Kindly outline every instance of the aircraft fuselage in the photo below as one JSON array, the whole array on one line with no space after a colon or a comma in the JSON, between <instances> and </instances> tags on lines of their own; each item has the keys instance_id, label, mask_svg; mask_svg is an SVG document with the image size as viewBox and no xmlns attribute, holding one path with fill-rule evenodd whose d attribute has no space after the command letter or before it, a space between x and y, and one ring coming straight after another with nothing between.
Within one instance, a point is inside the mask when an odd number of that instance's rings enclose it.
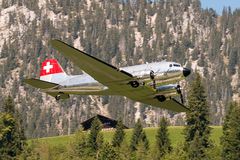
<instances>
[{"instance_id":1,"label":"aircraft fuselage","mask_svg":"<svg viewBox=\"0 0 240 160\"><path fill-rule=\"evenodd\" d=\"M178 112L185 112L189 110L183 105L183 98L180 87L179 82L190 74L190 70L181 66L180 64L173 62L168 62L164 61L118 68L71 46L59 40L52 40L51 45L63 55L70 60L85 73L81 75L67 75L56 59L47 59L43 61L40 70L40 79L31 78L25 79L25 83L29 84L56 98L56 100L65 99L69 98L71 94L82 95L119 95L127 97L133 100L141 102L150 105L167 109ZM173 97L177 96L181 98L181 104Z\"/></svg>"},{"instance_id":2,"label":"aircraft fuselage","mask_svg":"<svg viewBox=\"0 0 240 160\"><path fill-rule=\"evenodd\" d=\"M135 77L136 82L139 83L139 86L147 86L152 88L156 90L160 95L163 94L167 97L174 96L178 94L177 89L179 87L176 83L183 79L190 74L190 70L183 68L180 64L173 62L167 62L157 62L131 66L119 68L119 71L123 71L127 72L131 74ZM90 91L92 93L96 93L93 95L108 95L109 88L103 85L97 81L89 75L85 73L81 75L70 75L66 77L61 76L61 81L59 82L60 88L57 88L58 92L67 92L73 94L88 95ZM111 91L111 95L124 95L127 90L119 88ZM133 92L129 98L134 100L138 100L142 98L137 95L138 94ZM44 91L47 92L57 92L53 89L50 91ZM128 83L127 79L125 83Z\"/></svg>"}]
</instances>

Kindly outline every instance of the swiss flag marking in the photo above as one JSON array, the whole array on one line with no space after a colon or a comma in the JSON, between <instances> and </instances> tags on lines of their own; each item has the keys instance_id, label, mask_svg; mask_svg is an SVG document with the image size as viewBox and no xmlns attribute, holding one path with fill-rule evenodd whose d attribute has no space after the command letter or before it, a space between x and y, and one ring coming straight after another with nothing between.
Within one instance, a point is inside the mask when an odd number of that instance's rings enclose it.
<instances>
[{"instance_id":1,"label":"swiss flag marking","mask_svg":"<svg viewBox=\"0 0 240 160\"><path fill-rule=\"evenodd\" d=\"M56 59L48 59L43 62L42 63L40 74L40 76L44 76L46 75L59 73L63 72L63 70L59 64Z\"/></svg>"},{"instance_id":2,"label":"swiss flag marking","mask_svg":"<svg viewBox=\"0 0 240 160\"><path fill-rule=\"evenodd\" d=\"M43 68L46 72L47 73L48 73L51 71L49 70L53 68L53 65L50 64L50 62L47 62L46 66L43 67Z\"/></svg>"}]
</instances>

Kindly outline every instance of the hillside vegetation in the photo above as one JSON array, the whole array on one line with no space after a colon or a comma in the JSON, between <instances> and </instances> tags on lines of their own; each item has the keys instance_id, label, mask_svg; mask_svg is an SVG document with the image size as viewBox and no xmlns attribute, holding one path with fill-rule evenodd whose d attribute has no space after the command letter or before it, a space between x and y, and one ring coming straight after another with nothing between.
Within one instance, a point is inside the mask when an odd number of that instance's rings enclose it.
<instances>
[{"instance_id":1,"label":"hillside vegetation","mask_svg":"<svg viewBox=\"0 0 240 160\"><path fill-rule=\"evenodd\" d=\"M34 139L28 140L28 145L33 148L31 148L33 155L35 154L39 155L40 158L43 158L50 157L50 159L64 159L64 157L67 159L71 159L72 150L75 143L77 143L75 135L71 135L69 136L62 136L42 138L38 139ZM172 154L172 158L175 158L181 156L182 153L175 153L182 150L182 148L184 141L184 136L182 132L183 132L184 127L180 126L171 126L167 129L169 130L169 135L171 143L173 147L173 151L171 153L168 157ZM222 135L222 127L217 126L213 126L212 128L212 132L210 138L214 145L213 151L209 152L213 155L208 156L216 159L217 158L218 159L220 155L221 146L220 145L220 138ZM156 146L156 138L157 128L145 128L144 130L146 134L149 141L150 148L147 152L148 157L154 157ZM126 147L130 145L130 140L133 133L133 129L128 129L124 131L126 134L124 142L123 147ZM107 142L111 143L113 136L114 132L113 130L111 131L102 131L103 137L104 137L104 141ZM127 155L127 153L129 151L125 151ZM83 156L78 158L83 158L84 160ZM167 159L171 159L171 158L164 158ZM84 133L87 134L87 132ZM138 154L139 150L137 153ZM110 154L112 153L107 153Z\"/></svg>"},{"instance_id":2,"label":"hillside vegetation","mask_svg":"<svg viewBox=\"0 0 240 160\"><path fill-rule=\"evenodd\" d=\"M69 144L70 142L74 140L74 133L73 135L65 136L48 137L36 139L32 139L28 140L28 143L31 143L35 141L41 144L41 143L45 143L53 147L65 146ZM184 139L183 131L184 127L182 126L170 126L169 128L168 126L170 141L171 139L171 144L175 147L179 144L183 143ZM210 138L216 145L220 145L220 138L222 135L222 127L220 126L212 126L212 132ZM155 141L157 130L157 128L145 128L144 130L150 143L151 148L153 148L155 144L156 139ZM102 131L104 137L104 141L109 142L109 144L112 140L114 132L114 130L110 130L112 131ZM125 130L126 134L126 141L129 142L132 134L133 129L127 129Z\"/></svg>"},{"instance_id":3,"label":"hillside vegetation","mask_svg":"<svg viewBox=\"0 0 240 160\"><path fill-rule=\"evenodd\" d=\"M26 137L30 138L69 134L74 133L79 127L81 122L97 114L103 114L114 119L123 118L123 123L132 128L139 117L142 121L144 126L153 127L158 126L159 120L163 115L169 119L172 125L183 125L185 121L185 113L178 114L165 110L132 101L123 97L113 96L72 96L69 100L58 102L53 98L23 83L24 78L39 77L40 64L47 58L55 58L59 60L65 71L69 74L77 74L82 73L73 63L63 57L48 44L50 39L59 39L75 47L101 59L117 67L121 67L149 62L166 60L175 61L192 69L193 73L198 70L203 78L210 110L210 121L212 125L221 125L228 103L233 100L239 101L240 85L239 75L240 45L240 10L233 10L225 7L220 17L213 9L202 9L200 0L161 0L157 1L139 0L105 1L97 0L33 0L29 1L17 0L2 0L0 6L0 102L9 94L14 98L16 106L21 114ZM190 76L187 80L181 82L185 99L188 94L188 83L194 78Z\"/></svg>"},{"instance_id":4,"label":"hillside vegetation","mask_svg":"<svg viewBox=\"0 0 240 160\"><path fill-rule=\"evenodd\" d=\"M200 160L205 159L219 159L223 158L238 159L239 155L239 128L239 117L240 105L234 102L229 107L224 123L223 127L219 126L209 126L208 115L208 108L205 104L206 100L202 86L200 77L198 74L191 85L190 94L188 98L193 110L187 113L186 126L172 126L168 127L169 123L165 117L161 117L159 128L143 128L141 120L138 119L133 129L126 129L121 120L118 121L115 129L109 130L102 130L104 127L103 123L96 116L91 123L91 127L87 132L80 129L73 135L68 136L48 137L37 139L30 139L26 140L24 134L23 123L17 110L15 110L13 99L9 96L4 102L4 110L0 114L0 159L24 159L28 160L43 159L77 159L97 159L101 160L130 159L136 160L149 159L158 159L171 160L177 157L181 160L192 159Z\"/></svg>"}]
</instances>

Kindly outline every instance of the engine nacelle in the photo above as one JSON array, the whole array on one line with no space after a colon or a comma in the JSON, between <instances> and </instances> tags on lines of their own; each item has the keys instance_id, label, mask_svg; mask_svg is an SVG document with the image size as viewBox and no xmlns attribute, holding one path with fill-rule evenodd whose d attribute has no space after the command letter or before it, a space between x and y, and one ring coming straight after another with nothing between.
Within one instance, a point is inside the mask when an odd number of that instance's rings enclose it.
<instances>
[{"instance_id":1,"label":"engine nacelle","mask_svg":"<svg viewBox=\"0 0 240 160\"><path fill-rule=\"evenodd\" d=\"M163 95L167 98L170 98L175 96L180 95L181 103L184 103L183 96L182 94L180 85L176 84L167 84L169 85L164 85L156 87L156 89L158 93L156 97L158 100L162 100L161 96Z\"/></svg>"},{"instance_id":2,"label":"engine nacelle","mask_svg":"<svg viewBox=\"0 0 240 160\"><path fill-rule=\"evenodd\" d=\"M176 89L180 87L178 84L170 84L168 85L163 85L156 87L156 89L158 92L170 90L175 90L176 92Z\"/></svg>"},{"instance_id":3,"label":"engine nacelle","mask_svg":"<svg viewBox=\"0 0 240 160\"><path fill-rule=\"evenodd\" d=\"M151 86L157 85L156 86L162 85L161 86L163 85L172 84L173 84L178 82L183 79L184 79L184 77L181 71L170 71L166 73L157 73L159 72L153 73L155 72L152 71L148 72L148 74L145 74L138 78L140 79L140 80L145 82L147 84ZM154 81L154 85L153 83Z\"/></svg>"}]
</instances>

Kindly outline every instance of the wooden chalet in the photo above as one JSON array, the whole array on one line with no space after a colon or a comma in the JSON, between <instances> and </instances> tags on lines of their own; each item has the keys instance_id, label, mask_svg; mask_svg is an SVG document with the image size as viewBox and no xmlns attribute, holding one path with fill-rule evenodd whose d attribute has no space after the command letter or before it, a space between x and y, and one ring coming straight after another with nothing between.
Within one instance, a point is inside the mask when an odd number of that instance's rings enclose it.
<instances>
[{"instance_id":1,"label":"wooden chalet","mask_svg":"<svg viewBox=\"0 0 240 160\"><path fill-rule=\"evenodd\" d=\"M83 128L83 130L87 130L91 128L92 121L93 121L96 116L102 124L103 125L103 129L108 130L108 129L112 129L116 128L117 122L118 121L104 116L102 115L97 114L97 115L81 123L81 124ZM124 125L124 129L128 129L129 128Z\"/></svg>"}]
</instances>

